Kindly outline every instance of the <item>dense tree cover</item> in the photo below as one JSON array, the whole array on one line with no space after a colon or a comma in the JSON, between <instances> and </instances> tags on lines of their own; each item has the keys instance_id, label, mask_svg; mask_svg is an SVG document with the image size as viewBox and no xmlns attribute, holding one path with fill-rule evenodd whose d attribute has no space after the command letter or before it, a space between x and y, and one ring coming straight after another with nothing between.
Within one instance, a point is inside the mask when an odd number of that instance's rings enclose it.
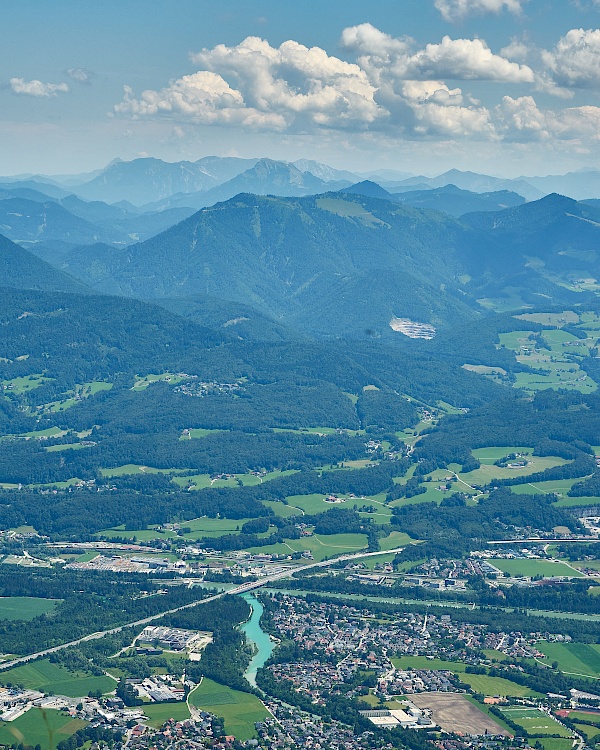
<instances>
[{"instance_id":1,"label":"dense tree cover","mask_svg":"<svg viewBox=\"0 0 600 750\"><path fill-rule=\"evenodd\" d=\"M191 589L184 587L169 587L165 594L139 597L140 590L158 592L160 585L149 580L147 576L122 575L118 578L110 574L97 573L93 576L73 571L40 568L26 569L4 565L0 569L0 596L32 596L60 600L55 610L26 622L15 620L0 620L0 640L7 653L26 654L74 640L81 636L143 618L208 596L207 590Z\"/></svg>"},{"instance_id":2,"label":"dense tree cover","mask_svg":"<svg viewBox=\"0 0 600 750\"><path fill-rule=\"evenodd\" d=\"M231 488L208 488L195 492L181 491L172 486L169 491L153 490L117 490L61 489L53 491L20 490L0 491L0 528L13 528L25 524L32 525L39 533L85 539L100 531L124 524L127 529L143 529L150 525L216 515L234 519L272 515L272 511L263 505L262 501L281 501L290 495L337 492L341 494L372 495L386 490L391 484L393 475L405 473L408 463L404 461L387 461L375 466L359 470L306 471L275 479L255 486Z\"/></svg>"},{"instance_id":3,"label":"dense tree cover","mask_svg":"<svg viewBox=\"0 0 600 750\"><path fill-rule=\"evenodd\" d=\"M102 429L94 431L90 438L98 444L78 450L46 451L44 442L30 440L6 440L0 442L0 481L25 484L61 482L73 477L85 479L96 478L101 468L112 468L127 464L150 466L161 469L190 469L190 473L244 473L250 470L301 469L365 457L365 437L338 434L326 436L306 434L264 432L252 435L237 431L212 434L197 440L179 440L180 433L159 434L155 433L131 434L125 433L106 438ZM121 481L113 478L112 483Z\"/></svg>"},{"instance_id":4,"label":"dense tree cover","mask_svg":"<svg viewBox=\"0 0 600 750\"><path fill-rule=\"evenodd\" d=\"M172 627L209 631L213 633L213 641L204 649L200 662L194 662L186 666L186 675L195 682L200 682L201 677L205 676L229 687L251 693L252 689L244 677L244 672L252 656L252 650L238 626L250 617L251 609L247 601L239 596L225 596L207 606L198 606L176 613L165 618L164 622Z\"/></svg>"},{"instance_id":5,"label":"dense tree cover","mask_svg":"<svg viewBox=\"0 0 600 750\"><path fill-rule=\"evenodd\" d=\"M88 726L78 730L70 737L59 741L55 750L74 750L84 746L87 742L92 743L105 744L111 747L116 743L120 743L123 739L123 735L122 730L106 728L98 726Z\"/></svg>"},{"instance_id":6,"label":"dense tree cover","mask_svg":"<svg viewBox=\"0 0 600 750\"><path fill-rule=\"evenodd\" d=\"M600 471L596 470L592 475L592 476L582 481L573 484L570 490L567 494L571 497L586 497L584 496L600 497Z\"/></svg>"},{"instance_id":7,"label":"dense tree cover","mask_svg":"<svg viewBox=\"0 0 600 750\"><path fill-rule=\"evenodd\" d=\"M418 411L413 403L393 392L389 392L369 389L362 392L359 397L356 406L357 413L362 427L366 428L374 426L395 431L415 426L419 420Z\"/></svg>"},{"instance_id":8,"label":"dense tree cover","mask_svg":"<svg viewBox=\"0 0 600 750\"><path fill-rule=\"evenodd\" d=\"M364 521L356 511L346 508L333 508L318 515L316 519L314 532L318 534L329 535L340 533L356 533L361 531L365 525Z\"/></svg>"},{"instance_id":9,"label":"dense tree cover","mask_svg":"<svg viewBox=\"0 0 600 750\"><path fill-rule=\"evenodd\" d=\"M421 556L444 557L461 556L491 539L509 538L516 528L530 528L547 531L563 524L574 531L580 528L578 521L566 511L551 504L554 496L542 495L515 495L503 488L491 492L487 498L482 497L476 506L467 507L463 506L449 507L437 506L434 502L394 507L391 522L416 539L424 539L428 543L426 549L420 548Z\"/></svg>"},{"instance_id":10,"label":"dense tree cover","mask_svg":"<svg viewBox=\"0 0 600 750\"><path fill-rule=\"evenodd\" d=\"M416 447L414 456L426 463L425 471L454 462L471 465L473 461L471 449L495 445L502 446L521 445L535 447L544 444L548 440L565 444L563 450L574 444L594 444L600 431L600 398L597 394L585 395L574 392L540 391L532 399L508 393L504 398L481 406L464 415L446 417L438 426L432 429L426 440L420 441Z\"/></svg>"}]
</instances>

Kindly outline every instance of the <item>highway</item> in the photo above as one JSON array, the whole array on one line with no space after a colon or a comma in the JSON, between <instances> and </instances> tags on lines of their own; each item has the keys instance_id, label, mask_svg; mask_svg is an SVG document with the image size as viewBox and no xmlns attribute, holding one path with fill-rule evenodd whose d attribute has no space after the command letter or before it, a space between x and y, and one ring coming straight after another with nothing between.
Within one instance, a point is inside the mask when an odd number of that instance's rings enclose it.
<instances>
[{"instance_id":1,"label":"highway","mask_svg":"<svg viewBox=\"0 0 600 750\"><path fill-rule=\"evenodd\" d=\"M325 568L342 561L401 552L402 547L378 552L360 552L342 555L331 559L310 563L250 582L205 598L199 599L181 606L161 612L151 616L102 631L89 634L78 639L34 653L17 658L0 664L0 672L36 659L45 657L64 649L76 646L85 642L99 639L105 636L120 632L126 628L144 626L167 615L203 604L208 604L228 594L240 594L292 576L295 572L317 568Z\"/></svg>"}]
</instances>

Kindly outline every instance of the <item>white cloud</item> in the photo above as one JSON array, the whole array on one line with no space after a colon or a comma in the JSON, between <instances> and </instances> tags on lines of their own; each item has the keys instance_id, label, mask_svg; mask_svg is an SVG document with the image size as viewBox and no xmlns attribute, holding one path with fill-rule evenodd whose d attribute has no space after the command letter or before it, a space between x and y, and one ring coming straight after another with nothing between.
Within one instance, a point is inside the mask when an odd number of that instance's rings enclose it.
<instances>
[{"instance_id":1,"label":"white cloud","mask_svg":"<svg viewBox=\"0 0 600 750\"><path fill-rule=\"evenodd\" d=\"M515 141L550 140L570 141L575 143L600 140L600 107L590 106L571 107L557 111L540 109L532 96L526 96L515 99L506 95L498 109L498 114L504 125L504 135L506 139Z\"/></svg>"},{"instance_id":2,"label":"white cloud","mask_svg":"<svg viewBox=\"0 0 600 750\"><path fill-rule=\"evenodd\" d=\"M169 82L164 88L136 93L126 86L123 100L114 107L114 112L136 119L168 119L174 127L172 138L181 140L185 124L228 125L295 135L295 139L318 133L321 140L330 137L339 141L360 133L365 140L390 143L409 140L486 142L545 143L549 149L559 142L581 150L600 139L600 108L593 105L542 110L530 94L531 90L570 97L576 80L590 85L600 77L600 31L570 31L551 52L542 52L523 40L514 40L496 55L483 40L449 38L418 48L414 39L393 37L367 23L344 29L341 41L344 50L355 55L355 62L345 61L317 47L309 48L291 39L275 48L259 37L249 37L233 47L221 44L189 56L199 70ZM497 105L482 104L458 81L490 81L527 87L524 96L499 96Z\"/></svg>"},{"instance_id":3,"label":"white cloud","mask_svg":"<svg viewBox=\"0 0 600 750\"><path fill-rule=\"evenodd\" d=\"M498 13L506 9L511 12L517 14L521 12L523 4L528 0L435 0L434 4L446 21L453 22L464 18L472 14L485 13Z\"/></svg>"},{"instance_id":4,"label":"white cloud","mask_svg":"<svg viewBox=\"0 0 600 750\"><path fill-rule=\"evenodd\" d=\"M559 41L552 51L542 51L542 60L549 70L558 85L569 88L600 88L600 29L572 29L563 37Z\"/></svg>"},{"instance_id":5,"label":"white cloud","mask_svg":"<svg viewBox=\"0 0 600 750\"><path fill-rule=\"evenodd\" d=\"M69 68L64 71L71 79L78 83L83 84L90 84L95 75L92 71L83 68L77 67L79 68Z\"/></svg>"},{"instance_id":6,"label":"white cloud","mask_svg":"<svg viewBox=\"0 0 600 750\"><path fill-rule=\"evenodd\" d=\"M300 130L315 126L360 128L386 115L374 100L375 88L358 65L345 62L316 47L308 48L294 41L286 41L278 48L271 47L268 42L256 37L249 37L233 48L221 44L211 50L205 49L191 56L192 62L200 64L203 70L170 82L169 86L159 91L145 91L136 99L131 89L126 87L124 99L114 110L136 116L177 115L199 123L227 123L275 129L294 127Z\"/></svg>"},{"instance_id":7,"label":"white cloud","mask_svg":"<svg viewBox=\"0 0 600 750\"><path fill-rule=\"evenodd\" d=\"M48 97L57 95L59 93L65 93L69 91L69 86L65 83L56 84L50 83L45 83L36 79L30 81L26 81L22 78L10 78L10 87L13 93L38 97Z\"/></svg>"},{"instance_id":8,"label":"white cloud","mask_svg":"<svg viewBox=\"0 0 600 750\"><path fill-rule=\"evenodd\" d=\"M406 80L415 79L427 80L435 78L458 80L486 80L516 83L532 83L535 78L534 72L526 65L521 65L491 51L483 39L453 39L445 35L440 44L429 44L422 49L411 53L412 39L395 39L377 29L369 23L343 30L341 42L344 47L359 54L358 62L378 84L382 76Z\"/></svg>"}]
</instances>

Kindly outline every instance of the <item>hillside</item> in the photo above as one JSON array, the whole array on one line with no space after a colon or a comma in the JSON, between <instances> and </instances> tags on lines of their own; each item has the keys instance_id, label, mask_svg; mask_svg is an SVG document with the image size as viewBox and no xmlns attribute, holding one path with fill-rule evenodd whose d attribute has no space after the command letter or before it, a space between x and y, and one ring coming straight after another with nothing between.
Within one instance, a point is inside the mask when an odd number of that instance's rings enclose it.
<instances>
[{"instance_id":1,"label":"hillside","mask_svg":"<svg viewBox=\"0 0 600 750\"><path fill-rule=\"evenodd\" d=\"M387 201L355 196L328 194L319 197L279 198L244 195L202 211L148 241L124 249L88 247L69 254L63 267L95 288L105 292L149 298L191 297L199 293L252 306L284 323L293 321L294 327L322 334L341 333L364 336L365 331L388 332L391 317L408 317L442 327L464 320L475 314L456 292L457 278L465 270L460 256L474 243L477 235L448 216L402 207Z\"/></svg>"},{"instance_id":2,"label":"hillside","mask_svg":"<svg viewBox=\"0 0 600 750\"><path fill-rule=\"evenodd\" d=\"M37 257L27 250L12 242L0 234L0 274L2 286L14 289L30 289L50 291L86 292L85 285Z\"/></svg>"}]
</instances>

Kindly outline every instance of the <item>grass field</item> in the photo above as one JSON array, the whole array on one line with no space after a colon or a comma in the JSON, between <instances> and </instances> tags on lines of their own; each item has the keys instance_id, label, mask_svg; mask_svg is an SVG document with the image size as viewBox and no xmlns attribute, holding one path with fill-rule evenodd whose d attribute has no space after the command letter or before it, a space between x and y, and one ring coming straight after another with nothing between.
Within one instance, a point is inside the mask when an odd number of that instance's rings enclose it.
<instances>
[{"instance_id":1,"label":"grass field","mask_svg":"<svg viewBox=\"0 0 600 750\"><path fill-rule=\"evenodd\" d=\"M436 658L430 659L424 656L403 656L399 658L392 658L391 661L396 668L406 670L415 669L446 670L458 673L464 673L466 665L461 662L448 661Z\"/></svg>"},{"instance_id":2,"label":"grass field","mask_svg":"<svg viewBox=\"0 0 600 750\"><path fill-rule=\"evenodd\" d=\"M223 686L211 680L204 678L201 684L190 694L189 699L191 704L201 709L212 713L224 719L226 733L235 735L238 740L245 741L256 736L255 722L264 720L269 714L263 704L256 696Z\"/></svg>"},{"instance_id":3,"label":"grass field","mask_svg":"<svg viewBox=\"0 0 600 750\"><path fill-rule=\"evenodd\" d=\"M171 703L162 703L144 704L143 709L144 713L148 719L145 723L155 728L160 728L167 720L172 719L180 721L190 718L190 713L186 702L173 702Z\"/></svg>"},{"instance_id":4,"label":"grass field","mask_svg":"<svg viewBox=\"0 0 600 750\"><path fill-rule=\"evenodd\" d=\"M502 446L493 446L489 447L476 449L472 451L473 456L483 464L492 464L497 460L501 459L512 453L519 454L529 455L532 453L533 449L529 447L519 446L510 446L506 447Z\"/></svg>"},{"instance_id":5,"label":"grass field","mask_svg":"<svg viewBox=\"0 0 600 750\"><path fill-rule=\"evenodd\" d=\"M524 697L528 696L539 697L543 697L543 695L529 688L517 684L507 679L485 675L465 674L461 674L461 681L471 686L472 690L485 696L518 697Z\"/></svg>"},{"instance_id":6,"label":"grass field","mask_svg":"<svg viewBox=\"0 0 600 750\"><path fill-rule=\"evenodd\" d=\"M253 554L267 553L287 555L294 552L311 551L315 561L320 561L328 557L345 553L359 551L367 547L367 536L363 534L338 534L336 535L315 535L295 540L289 540L283 543L261 547L250 548L247 550Z\"/></svg>"},{"instance_id":7,"label":"grass field","mask_svg":"<svg viewBox=\"0 0 600 750\"><path fill-rule=\"evenodd\" d=\"M46 451L51 452L56 452L68 450L78 450L83 449L91 446L84 445L80 443L69 443L67 444L61 444L49 446L45 448Z\"/></svg>"},{"instance_id":8,"label":"grass field","mask_svg":"<svg viewBox=\"0 0 600 750\"><path fill-rule=\"evenodd\" d=\"M513 708L501 708L502 713L525 730L529 734L551 735L555 734L565 738L570 737L571 733L560 724L551 716L539 710L532 708Z\"/></svg>"},{"instance_id":9,"label":"grass field","mask_svg":"<svg viewBox=\"0 0 600 750\"><path fill-rule=\"evenodd\" d=\"M39 744L43 750L51 750L62 740L67 739L79 729L85 727L87 723L81 720L72 718L56 710L48 709L33 708L12 722L0 722L0 744L9 746L15 743L33 747Z\"/></svg>"},{"instance_id":10,"label":"grass field","mask_svg":"<svg viewBox=\"0 0 600 750\"><path fill-rule=\"evenodd\" d=\"M6 380L0 381L0 385L6 388L7 393L22 394L32 390L42 385L43 383L48 382L53 379L45 377L41 374L32 374L26 376L18 377L11 380Z\"/></svg>"},{"instance_id":11,"label":"grass field","mask_svg":"<svg viewBox=\"0 0 600 750\"><path fill-rule=\"evenodd\" d=\"M185 487L194 490L199 490L211 487L216 488L221 488L225 487L234 488L240 485L247 486L254 486L270 480L296 473L296 470L288 470L286 471L272 471L261 477L249 473L233 475L231 478L223 479L211 479L211 475L207 474L200 474L182 477L174 477L172 481L181 487Z\"/></svg>"},{"instance_id":12,"label":"grass field","mask_svg":"<svg viewBox=\"0 0 600 750\"><path fill-rule=\"evenodd\" d=\"M167 372L159 375L151 374L144 376L139 376L131 390L138 391L144 390L153 383L162 381L171 383L172 385L183 381L185 378L180 377L172 373Z\"/></svg>"},{"instance_id":13,"label":"grass field","mask_svg":"<svg viewBox=\"0 0 600 750\"><path fill-rule=\"evenodd\" d=\"M60 600L29 597L0 597L0 620L23 620L28 621L33 619L39 615L51 612L55 609Z\"/></svg>"},{"instance_id":14,"label":"grass field","mask_svg":"<svg viewBox=\"0 0 600 750\"><path fill-rule=\"evenodd\" d=\"M133 464L129 464L118 467L101 469L100 472L103 477L116 477L134 474L155 474L160 473L164 474L177 473L188 471L188 469L179 469L175 468L165 469L158 469L153 467Z\"/></svg>"},{"instance_id":15,"label":"grass field","mask_svg":"<svg viewBox=\"0 0 600 750\"><path fill-rule=\"evenodd\" d=\"M117 682L106 676L77 675L60 666L54 664L45 659L18 666L0 673L0 680L3 685L10 683L20 685L27 689L33 689L53 694L74 697L87 696L90 691L100 690L103 694L115 689Z\"/></svg>"},{"instance_id":16,"label":"grass field","mask_svg":"<svg viewBox=\"0 0 600 750\"><path fill-rule=\"evenodd\" d=\"M273 510L274 514L279 517L288 518L295 515L301 515L298 509L277 501L262 501L263 505Z\"/></svg>"},{"instance_id":17,"label":"grass field","mask_svg":"<svg viewBox=\"0 0 600 750\"><path fill-rule=\"evenodd\" d=\"M535 646L546 655L549 663L558 662L559 669L565 673L600 678L600 644L587 644L574 642L568 643L552 643L540 640Z\"/></svg>"},{"instance_id":18,"label":"grass field","mask_svg":"<svg viewBox=\"0 0 600 750\"><path fill-rule=\"evenodd\" d=\"M180 440L200 439L209 435L224 432L224 430L214 429L196 428L188 429L188 430L180 436Z\"/></svg>"},{"instance_id":19,"label":"grass field","mask_svg":"<svg viewBox=\"0 0 600 750\"><path fill-rule=\"evenodd\" d=\"M600 726L600 713L587 712L583 711L570 711L568 716L572 721L582 720L591 722L596 725Z\"/></svg>"},{"instance_id":20,"label":"grass field","mask_svg":"<svg viewBox=\"0 0 600 750\"><path fill-rule=\"evenodd\" d=\"M392 531L388 536L379 540L380 549L383 551L403 546L411 543L414 541L410 536L403 532L397 531Z\"/></svg>"},{"instance_id":21,"label":"grass field","mask_svg":"<svg viewBox=\"0 0 600 750\"><path fill-rule=\"evenodd\" d=\"M531 456L528 460L527 466L520 468L504 468L493 465L493 463L489 465L482 464L480 468L467 473L460 473L459 477L470 485L485 485L496 479L508 479L525 476L544 471L547 469L565 465L570 462L558 457L549 456L545 457Z\"/></svg>"},{"instance_id":22,"label":"grass field","mask_svg":"<svg viewBox=\"0 0 600 750\"><path fill-rule=\"evenodd\" d=\"M580 572L573 569L564 563L560 561L529 559L524 558L522 559L493 559L488 561L494 566L505 572L509 573L511 577L532 576L540 575L544 577L562 576L579 577L584 576Z\"/></svg>"}]
</instances>

